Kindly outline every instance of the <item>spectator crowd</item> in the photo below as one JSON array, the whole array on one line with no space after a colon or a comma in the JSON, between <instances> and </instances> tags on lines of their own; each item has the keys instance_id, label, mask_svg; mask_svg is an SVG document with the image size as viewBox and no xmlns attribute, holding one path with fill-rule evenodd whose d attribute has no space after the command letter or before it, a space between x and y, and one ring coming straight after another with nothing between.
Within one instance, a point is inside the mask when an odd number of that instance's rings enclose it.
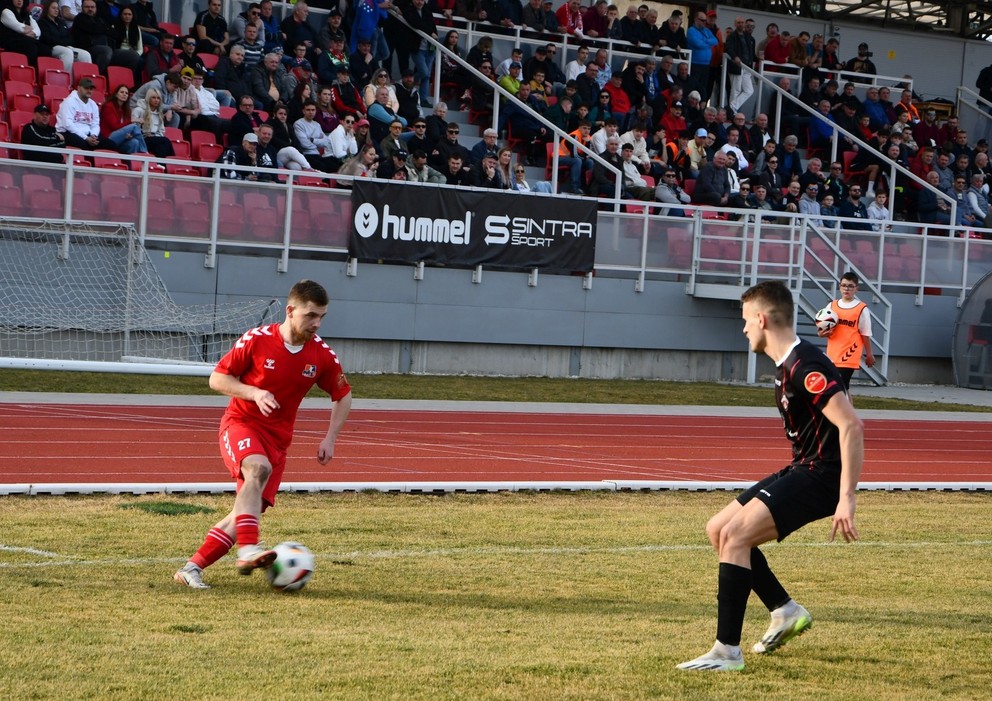
<instances>
[{"instance_id":1,"label":"spectator crowd","mask_svg":"<svg viewBox=\"0 0 992 701\"><path fill-rule=\"evenodd\" d=\"M920 109L910 86L894 89L848 78L878 73L867 43L845 62L840 56L840 39L801 32L792 37L771 22L757 42L754 21L739 15L721 29L716 10L674 11L664 20L648 5L569 1L559 5L541 0L362 0L312 20L303 0L282 21L274 17L271 0L248 4L235 18L223 17L221 0L209 0L185 36L158 22L152 0L52 0L30 9L23 0L1 0L0 49L24 56L25 68L35 69L33 110L19 118L18 135L23 144L170 157L177 154L170 129L210 134L223 149L216 157L228 179L276 180L280 169L451 184L551 193L549 180L527 181L525 165L558 163L561 192L613 196L619 176L621 197L663 203L665 213L679 215L689 205L765 210L767 219L802 212L827 225L838 217L864 220L843 225L871 229L895 219L983 228L992 221L986 182L991 171L986 140L972 141L952 117L939 124L934 109ZM764 62L790 68L778 85L814 111L812 115L787 98L752 117L743 111L755 88L749 71ZM447 120L447 102L430 100L434 61L440 61L441 95L481 118L499 102L499 122L469 148L462 144L460 123ZM495 56L492 36L518 27L543 40L531 51L513 49L509 56ZM491 31L466 50L452 21L456 17L482 23ZM957 201L955 223L946 201L910 178L891 172L895 162ZM481 78L421 38L411 27L437 39L481 74ZM76 87L47 91L53 59ZM634 54L621 68L613 65L607 38ZM577 49L574 61L558 60L563 33ZM24 158L61 161L64 153L24 151ZM727 104L720 106L723 59L727 57ZM554 132L548 123L569 134L553 153ZM840 126L874 148L866 149L833 128ZM837 141L837 161L821 162ZM8 79L5 90L8 113L14 103Z\"/></svg>"}]
</instances>

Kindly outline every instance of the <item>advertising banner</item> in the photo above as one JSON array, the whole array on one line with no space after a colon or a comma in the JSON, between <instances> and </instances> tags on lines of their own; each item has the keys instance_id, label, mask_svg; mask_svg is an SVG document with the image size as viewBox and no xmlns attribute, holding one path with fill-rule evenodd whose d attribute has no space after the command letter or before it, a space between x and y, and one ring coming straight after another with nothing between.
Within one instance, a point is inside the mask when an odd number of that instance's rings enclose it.
<instances>
[{"instance_id":1,"label":"advertising banner","mask_svg":"<svg viewBox=\"0 0 992 701\"><path fill-rule=\"evenodd\" d=\"M351 256L363 260L467 266L482 265L521 270L539 268L552 272L587 272L593 269L595 250L596 202L577 199L486 191L465 191L440 187L424 187L400 183L355 180L352 195L353 217L349 250Z\"/></svg>"}]
</instances>

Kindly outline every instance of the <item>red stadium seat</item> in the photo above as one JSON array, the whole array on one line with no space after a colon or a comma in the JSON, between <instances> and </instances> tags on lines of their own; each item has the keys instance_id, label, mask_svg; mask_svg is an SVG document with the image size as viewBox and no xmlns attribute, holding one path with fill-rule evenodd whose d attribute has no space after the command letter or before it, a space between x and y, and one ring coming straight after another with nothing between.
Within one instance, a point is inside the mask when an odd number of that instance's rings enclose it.
<instances>
[{"instance_id":1,"label":"red stadium seat","mask_svg":"<svg viewBox=\"0 0 992 701\"><path fill-rule=\"evenodd\" d=\"M103 205L100 199L89 194L81 195L76 192L73 201L72 216L74 219L94 221L101 221L105 219Z\"/></svg>"},{"instance_id":2,"label":"red stadium seat","mask_svg":"<svg viewBox=\"0 0 992 701\"><path fill-rule=\"evenodd\" d=\"M215 134L209 131L195 129L190 131L189 135L189 139L194 155L197 151L198 147L202 144L216 144L217 140Z\"/></svg>"},{"instance_id":3,"label":"red stadium seat","mask_svg":"<svg viewBox=\"0 0 992 701\"><path fill-rule=\"evenodd\" d=\"M30 64L26 55L22 53L11 51L0 52L0 69L5 70L11 66L28 66Z\"/></svg>"},{"instance_id":4,"label":"red stadium seat","mask_svg":"<svg viewBox=\"0 0 992 701\"><path fill-rule=\"evenodd\" d=\"M42 87L42 98L47 105L53 99L63 99L69 96L73 89L67 85L49 83Z\"/></svg>"},{"instance_id":5,"label":"red stadium seat","mask_svg":"<svg viewBox=\"0 0 992 701\"><path fill-rule=\"evenodd\" d=\"M118 197L109 199L105 202L106 208L106 215L109 220L121 222L136 222L138 219L138 202L137 198L131 197Z\"/></svg>"},{"instance_id":6,"label":"red stadium seat","mask_svg":"<svg viewBox=\"0 0 992 701\"><path fill-rule=\"evenodd\" d=\"M857 153L853 151L846 151L842 153L843 172L847 178L859 178L865 175L866 171L862 170L853 170L852 165Z\"/></svg>"},{"instance_id":7,"label":"red stadium seat","mask_svg":"<svg viewBox=\"0 0 992 701\"><path fill-rule=\"evenodd\" d=\"M55 70L65 72L64 64L61 60L53 57L43 56L39 56L36 63L39 79L43 85L45 75L48 70Z\"/></svg>"},{"instance_id":8,"label":"red stadium seat","mask_svg":"<svg viewBox=\"0 0 992 701\"><path fill-rule=\"evenodd\" d=\"M173 191L173 198L178 206L184 207L189 204L196 204L202 201L200 188L192 185L186 185L177 183Z\"/></svg>"},{"instance_id":9,"label":"red stadium seat","mask_svg":"<svg viewBox=\"0 0 992 701\"><path fill-rule=\"evenodd\" d=\"M245 220L243 208L238 204L220 204L218 212L218 234L227 238L242 238L244 234Z\"/></svg>"},{"instance_id":10,"label":"red stadium seat","mask_svg":"<svg viewBox=\"0 0 992 701\"><path fill-rule=\"evenodd\" d=\"M9 116L10 140L16 143L20 143L22 131L24 126L33 121L33 111L12 111ZM9 139L3 138L4 142Z\"/></svg>"},{"instance_id":11,"label":"red stadium seat","mask_svg":"<svg viewBox=\"0 0 992 701\"><path fill-rule=\"evenodd\" d=\"M205 68L209 71L211 71L215 69L219 61L219 56L211 53L199 53L198 56L201 60Z\"/></svg>"},{"instance_id":12,"label":"red stadium seat","mask_svg":"<svg viewBox=\"0 0 992 701\"><path fill-rule=\"evenodd\" d=\"M246 210L272 208L272 205L268 194L253 192L246 192L243 198L244 206Z\"/></svg>"},{"instance_id":13,"label":"red stadium seat","mask_svg":"<svg viewBox=\"0 0 992 701\"><path fill-rule=\"evenodd\" d=\"M176 216L178 212L181 222L185 225L187 214L185 205L181 211L177 211L175 205L170 201L163 199L148 199L146 219L147 223L147 232L151 234L169 235L176 233Z\"/></svg>"},{"instance_id":14,"label":"red stadium seat","mask_svg":"<svg viewBox=\"0 0 992 701\"><path fill-rule=\"evenodd\" d=\"M179 159L190 160L192 156L192 149L190 143L182 139L170 139L174 152L174 157Z\"/></svg>"},{"instance_id":15,"label":"red stadium seat","mask_svg":"<svg viewBox=\"0 0 992 701\"><path fill-rule=\"evenodd\" d=\"M216 144L202 144L196 154L194 159L206 163L216 163L224 151L224 147ZM204 175L211 175L213 169L207 168L203 168Z\"/></svg>"},{"instance_id":16,"label":"red stadium seat","mask_svg":"<svg viewBox=\"0 0 992 701\"><path fill-rule=\"evenodd\" d=\"M101 75L96 63L76 61L72 65L72 75L74 84L78 84L79 79L83 77L97 77Z\"/></svg>"},{"instance_id":17,"label":"red stadium seat","mask_svg":"<svg viewBox=\"0 0 992 701\"><path fill-rule=\"evenodd\" d=\"M124 85L130 89L134 89L134 74L131 69L120 66L108 66L107 71L107 80L108 86L111 91L115 91L120 85Z\"/></svg>"},{"instance_id":18,"label":"red stadium seat","mask_svg":"<svg viewBox=\"0 0 992 701\"><path fill-rule=\"evenodd\" d=\"M81 167L91 167L92 163L87 153L78 148L70 147L66 147L70 152L74 166Z\"/></svg>"},{"instance_id":19,"label":"red stadium seat","mask_svg":"<svg viewBox=\"0 0 992 701\"><path fill-rule=\"evenodd\" d=\"M32 217L55 218L63 218L64 214L64 206L62 193L54 190L39 190L35 191L27 191L25 194L27 202L26 212Z\"/></svg>"},{"instance_id":20,"label":"red stadium seat","mask_svg":"<svg viewBox=\"0 0 992 701\"><path fill-rule=\"evenodd\" d=\"M30 66L11 66L5 70L4 75L5 79L25 82L35 86L37 82L36 72L34 68Z\"/></svg>"},{"instance_id":21,"label":"red stadium seat","mask_svg":"<svg viewBox=\"0 0 992 701\"><path fill-rule=\"evenodd\" d=\"M14 94L8 96L8 108L12 111L22 111L33 112L34 108L42 103L42 98L34 94Z\"/></svg>"},{"instance_id":22,"label":"red stadium seat","mask_svg":"<svg viewBox=\"0 0 992 701\"><path fill-rule=\"evenodd\" d=\"M35 85L23 81L11 80L7 80L4 84L4 91L7 97L8 103L13 95L36 95Z\"/></svg>"},{"instance_id":23,"label":"red stadium seat","mask_svg":"<svg viewBox=\"0 0 992 701\"><path fill-rule=\"evenodd\" d=\"M185 158L179 159L176 157L167 157L165 164L166 170L167 173L176 175L199 176L201 175L200 170L198 168L181 163L173 162L177 160L189 160Z\"/></svg>"},{"instance_id":24,"label":"red stadium seat","mask_svg":"<svg viewBox=\"0 0 992 701\"><path fill-rule=\"evenodd\" d=\"M209 235L210 231L210 205L204 202L194 202L189 204L184 204L179 211L179 215L182 225L182 232L187 235L197 235L205 237Z\"/></svg>"},{"instance_id":25,"label":"red stadium seat","mask_svg":"<svg viewBox=\"0 0 992 701\"><path fill-rule=\"evenodd\" d=\"M316 187L321 187L325 188L329 186L325 179L319 177L309 176L299 176L293 179L293 183L299 186Z\"/></svg>"},{"instance_id":26,"label":"red stadium seat","mask_svg":"<svg viewBox=\"0 0 992 701\"><path fill-rule=\"evenodd\" d=\"M71 74L61 69L50 69L43 72L41 82L43 87L52 86L59 86L71 90L73 81Z\"/></svg>"},{"instance_id":27,"label":"red stadium seat","mask_svg":"<svg viewBox=\"0 0 992 701\"><path fill-rule=\"evenodd\" d=\"M171 199L168 194L166 183L152 181L147 184L146 193L148 200L166 200Z\"/></svg>"},{"instance_id":28,"label":"red stadium seat","mask_svg":"<svg viewBox=\"0 0 992 701\"><path fill-rule=\"evenodd\" d=\"M36 75L35 70L29 62L27 56L21 53L9 51L4 51L0 56L0 70L4 80L23 80L33 85L36 81ZM26 70L17 71L21 77L15 78L11 76L11 71L15 69L28 69Z\"/></svg>"},{"instance_id":29,"label":"red stadium seat","mask_svg":"<svg viewBox=\"0 0 992 701\"><path fill-rule=\"evenodd\" d=\"M52 179L46 174L25 173L22 178L22 186L26 192L45 190L54 190Z\"/></svg>"},{"instance_id":30,"label":"red stadium seat","mask_svg":"<svg viewBox=\"0 0 992 701\"><path fill-rule=\"evenodd\" d=\"M17 217L25 214L22 204L22 192L20 188L12 185L0 185L0 216Z\"/></svg>"},{"instance_id":31,"label":"red stadium seat","mask_svg":"<svg viewBox=\"0 0 992 701\"><path fill-rule=\"evenodd\" d=\"M121 159L119 155L97 156L96 153L100 153L102 151L96 151L93 159L95 168L100 168L124 170L130 170L129 166Z\"/></svg>"},{"instance_id":32,"label":"red stadium seat","mask_svg":"<svg viewBox=\"0 0 992 701\"><path fill-rule=\"evenodd\" d=\"M245 213L247 226L250 239L256 241L274 243L283 240L283 221L274 207L246 208Z\"/></svg>"}]
</instances>

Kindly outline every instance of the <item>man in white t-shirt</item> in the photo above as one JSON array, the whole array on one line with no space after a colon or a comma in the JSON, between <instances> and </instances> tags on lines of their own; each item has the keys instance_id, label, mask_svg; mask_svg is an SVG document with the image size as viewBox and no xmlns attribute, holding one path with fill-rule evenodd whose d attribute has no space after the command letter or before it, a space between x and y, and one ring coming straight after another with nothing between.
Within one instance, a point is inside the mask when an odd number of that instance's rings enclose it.
<instances>
[{"instance_id":1,"label":"man in white t-shirt","mask_svg":"<svg viewBox=\"0 0 992 701\"><path fill-rule=\"evenodd\" d=\"M192 77L190 89L196 94L199 105L199 114L193 120L191 124L192 128L202 129L214 132L220 142L229 128L230 122L220 117L220 104L212 91L204 87L205 75L197 70Z\"/></svg>"},{"instance_id":2,"label":"man in white t-shirt","mask_svg":"<svg viewBox=\"0 0 992 701\"><path fill-rule=\"evenodd\" d=\"M91 98L95 85L89 77L83 77L79 82L77 89L66 97L60 105L56 121L56 131L63 135L66 145L86 150L104 149L117 151L116 145L100 136L100 107Z\"/></svg>"},{"instance_id":3,"label":"man in white t-shirt","mask_svg":"<svg viewBox=\"0 0 992 701\"><path fill-rule=\"evenodd\" d=\"M566 81L574 80L580 75L584 73L586 69L586 65L589 60L589 47L582 45L577 49L577 58L565 65L565 71Z\"/></svg>"},{"instance_id":4,"label":"man in white t-shirt","mask_svg":"<svg viewBox=\"0 0 992 701\"><path fill-rule=\"evenodd\" d=\"M609 118L604 122L604 126L593 134L591 140L590 147L595 154L602 154L606 149L607 139L612 136L618 136L618 124L615 119Z\"/></svg>"}]
</instances>

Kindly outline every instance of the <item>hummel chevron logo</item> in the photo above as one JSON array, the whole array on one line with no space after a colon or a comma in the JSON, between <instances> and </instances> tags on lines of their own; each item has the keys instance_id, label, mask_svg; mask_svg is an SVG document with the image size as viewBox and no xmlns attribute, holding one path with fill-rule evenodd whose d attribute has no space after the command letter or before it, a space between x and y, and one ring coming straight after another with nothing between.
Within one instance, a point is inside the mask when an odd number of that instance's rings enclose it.
<instances>
[{"instance_id":1,"label":"hummel chevron logo","mask_svg":"<svg viewBox=\"0 0 992 701\"><path fill-rule=\"evenodd\" d=\"M267 328L259 327L246 332L243 336L239 338L235 345L236 348L242 348L255 337L260 336L272 336L271 332Z\"/></svg>"}]
</instances>

